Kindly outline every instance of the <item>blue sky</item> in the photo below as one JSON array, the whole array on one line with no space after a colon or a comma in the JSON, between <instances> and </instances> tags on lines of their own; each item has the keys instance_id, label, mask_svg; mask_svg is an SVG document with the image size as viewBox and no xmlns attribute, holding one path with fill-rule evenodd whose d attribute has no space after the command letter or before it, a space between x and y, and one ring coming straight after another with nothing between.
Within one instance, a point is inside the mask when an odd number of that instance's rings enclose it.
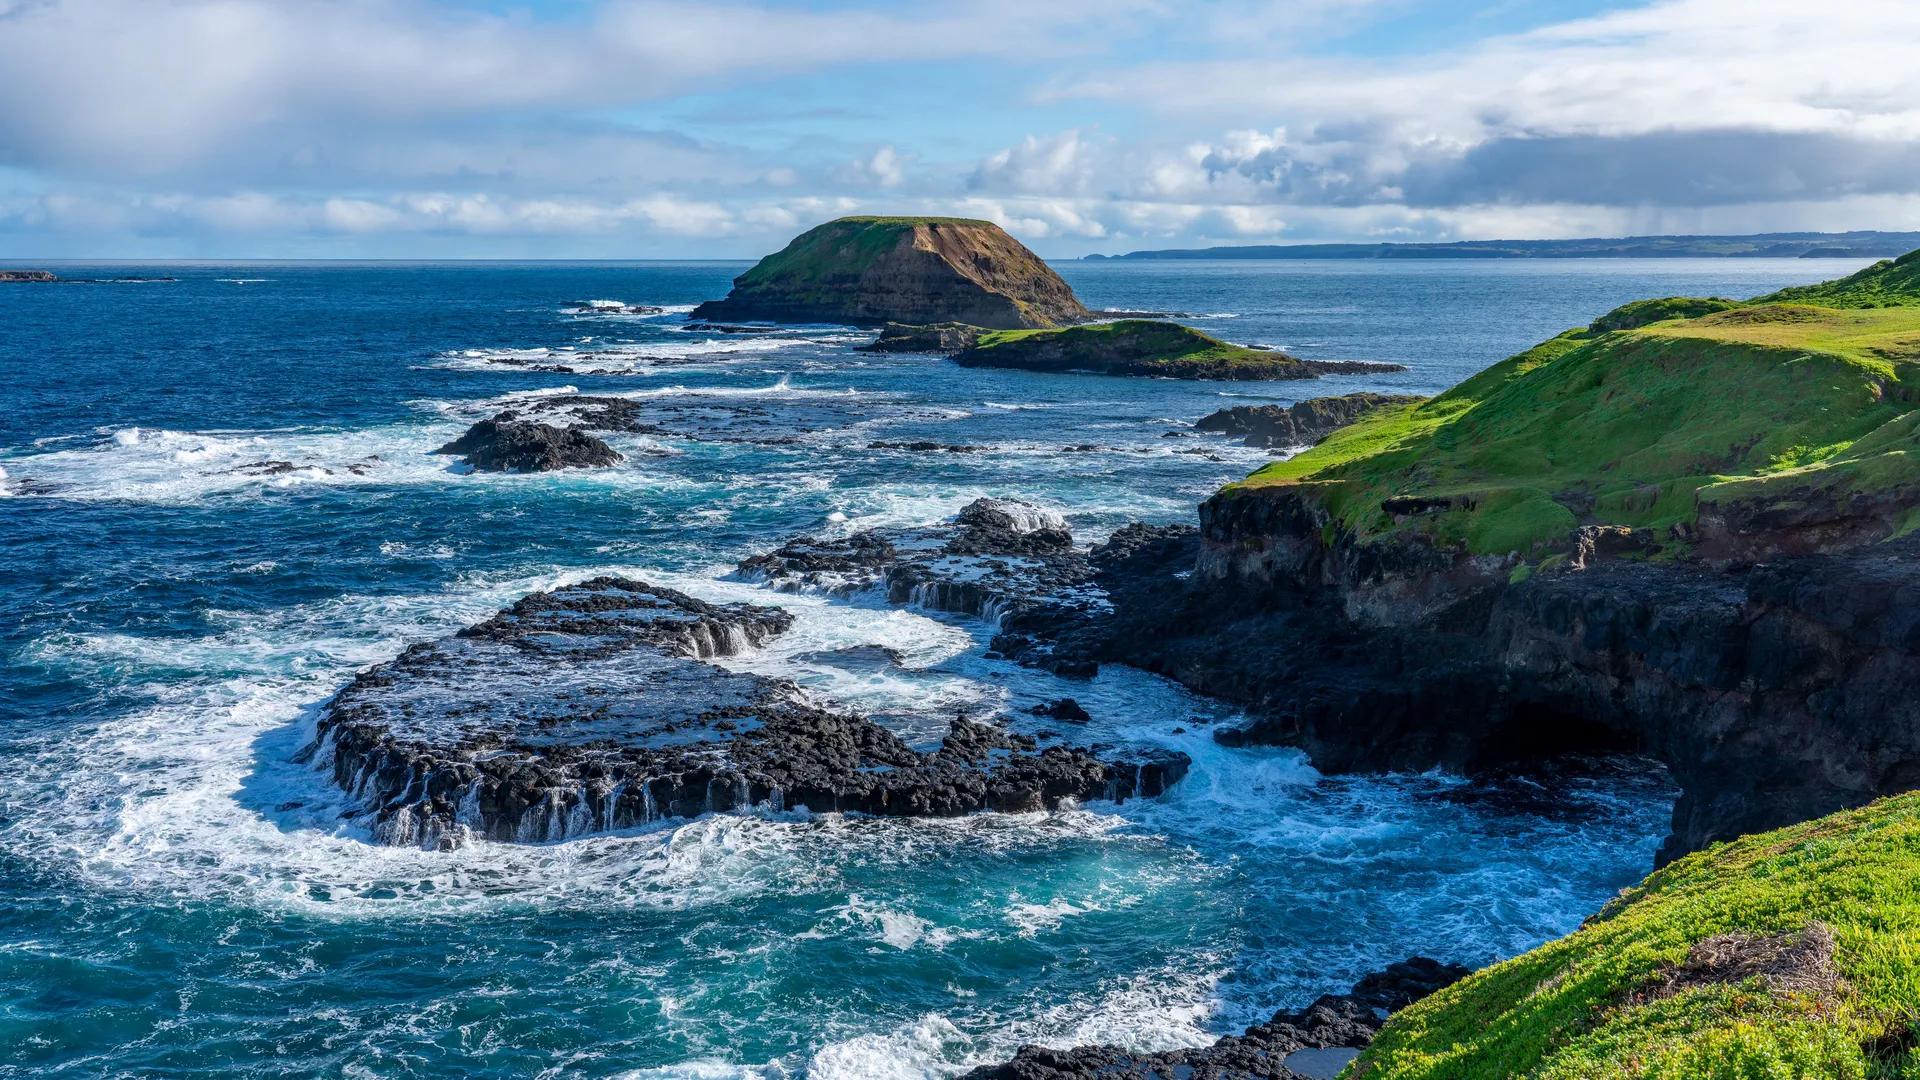
<instances>
[{"instance_id":1,"label":"blue sky","mask_svg":"<svg viewBox=\"0 0 1920 1080\"><path fill-rule=\"evenodd\" d=\"M1318 0L1176 3L1169 0L964 0L895 4L652 0L0 0L0 260L73 257L742 257L763 254L806 226L848 212L933 212L992 217L1048 256L1216 244L1920 227L1920 8L1910 0L1657 0Z\"/></svg>"}]
</instances>

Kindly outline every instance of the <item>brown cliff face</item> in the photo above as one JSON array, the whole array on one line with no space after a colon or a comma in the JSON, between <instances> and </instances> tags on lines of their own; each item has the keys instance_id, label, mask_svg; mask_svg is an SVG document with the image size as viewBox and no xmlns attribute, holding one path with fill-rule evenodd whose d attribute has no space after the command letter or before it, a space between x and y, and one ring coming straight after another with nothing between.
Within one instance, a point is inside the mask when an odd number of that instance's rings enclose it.
<instances>
[{"instance_id":1,"label":"brown cliff face","mask_svg":"<svg viewBox=\"0 0 1920 1080\"><path fill-rule=\"evenodd\" d=\"M1092 318L1061 277L1024 246L993 223L962 218L843 218L810 230L736 279L728 298L703 304L693 312L694 319L848 323L856 325L958 323L994 329L1045 328Z\"/></svg>"}]
</instances>

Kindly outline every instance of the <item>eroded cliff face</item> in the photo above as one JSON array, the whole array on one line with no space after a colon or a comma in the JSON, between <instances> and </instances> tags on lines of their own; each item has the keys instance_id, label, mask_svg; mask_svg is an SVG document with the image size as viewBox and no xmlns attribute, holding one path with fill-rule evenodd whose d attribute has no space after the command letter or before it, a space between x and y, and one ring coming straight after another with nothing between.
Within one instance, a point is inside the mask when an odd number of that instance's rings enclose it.
<instances>
[{"instance_id":1,"label":"eroded cliff face","mask_svg":"<svg viewBox=\"0 0 1920 1080\"><path fill-rule=\"evenodd\" d=\"M1327 770L1476 768L1568 751L1630 749L1665 761L1682 790L1663 861L1721 839L1789 824L1920 785L1920 538L1856 544L1831 553L1782 555L1761 563L1645 560L1630 530L1588 528L1570 538L1567 556L1543 571L1527 574L1517 557L1474 556L1436 548L1415 535L1361 542L1338 528L1308 492L1224 493L1203 506L1192 581L1155 619L1129 614L1109 645L1109 653L1249 704L1255 720L1226 739L1298 744ZM1793 550L1790 536L1772 544L1754 528L1742 532L1751 550Z\"/></svg>"},{"instance_id":2,"label":"eroded cliff face","mask_svg":"<svg viewBox=\"0 0 1920 1080\"><path fill-rule=\"evenodd\" d=\"M843 218L810 230L736 279L729 297L701 305L692 314L697 319L848 323L861 325L958 323L994 329L1048 328L1086 320L1093 316L1053 270L1006 232L990 222L947 218Z\"/></svg>"}]
</instances>

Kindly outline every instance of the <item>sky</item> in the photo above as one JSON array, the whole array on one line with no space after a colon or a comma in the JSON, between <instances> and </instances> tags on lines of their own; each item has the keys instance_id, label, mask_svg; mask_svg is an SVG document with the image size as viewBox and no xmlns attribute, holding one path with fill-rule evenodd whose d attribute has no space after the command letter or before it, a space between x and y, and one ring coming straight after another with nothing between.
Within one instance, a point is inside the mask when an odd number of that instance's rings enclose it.
<instances>
[{"instance_id":1,"label":"sky","mask_svg":"<svg viewBox=\"0 0 1920 1080\"><path fill-rule=\"evenodd\" d=\"M963 0L797 3L768 0L0 0L0 258L738 258L764 255L809 226L846 213L936 213L991 218L1047 257L1212 244L1433 240L1858 229L1920 229L1920 0L1269 0Z\"/></svg>"}]
</instances>

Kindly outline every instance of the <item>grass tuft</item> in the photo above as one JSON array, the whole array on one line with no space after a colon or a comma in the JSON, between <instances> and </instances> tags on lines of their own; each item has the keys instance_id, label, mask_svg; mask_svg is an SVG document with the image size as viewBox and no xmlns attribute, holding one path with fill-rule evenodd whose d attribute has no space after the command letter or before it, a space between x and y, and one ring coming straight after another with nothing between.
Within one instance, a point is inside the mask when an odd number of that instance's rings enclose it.
<instances>
[{"instance_id":1,"label":"grass tuft","mask_svg":"<svg viewBox=\"0 0 1920 1080\"><path fill-rule=\"evenodd\" d=\"M1348 1075L1369 1080L1598 1080L1645 1080L1846 1078L1880 1080L1920 1076L1912 1034L1920 1029L1920 794L1909 794L1803 824L1718 845L1675 862L1626 892L1580 931L1474 975L1394 1016Z\"/></svg>"}]
</instances>

